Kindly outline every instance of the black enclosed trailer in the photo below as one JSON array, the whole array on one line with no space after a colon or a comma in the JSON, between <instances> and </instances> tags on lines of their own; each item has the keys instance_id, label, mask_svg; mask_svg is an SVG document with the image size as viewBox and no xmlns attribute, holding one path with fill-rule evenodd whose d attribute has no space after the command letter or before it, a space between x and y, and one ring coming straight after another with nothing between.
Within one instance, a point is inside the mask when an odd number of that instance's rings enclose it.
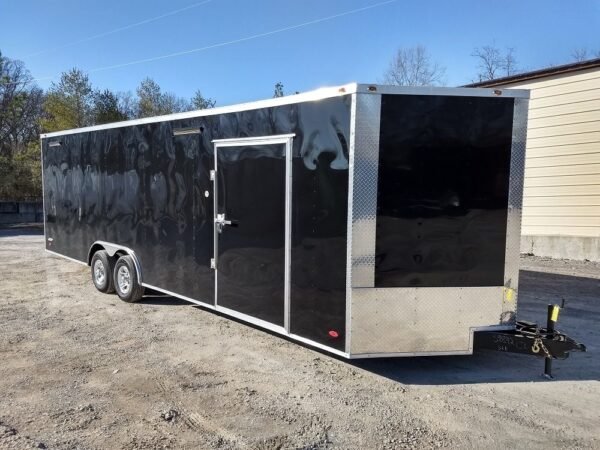
<instances>
[{"instance_id":1,"label":"black enclosed trailer","mask_svg":"<svg viewBox=\"0 0 600 450\"><path fill-rule=\"evenodd\" d=\"M196 303L345 357L471 354L475 331L515 331L521 213L528 91L460 88L413 88L352 84L292 96L227 107L129 121L42 135L46 250L91 266L94 282L101 290L110 291L113 285L124 300L137 300L146 287Z\"/></svg>"}]
</instances>

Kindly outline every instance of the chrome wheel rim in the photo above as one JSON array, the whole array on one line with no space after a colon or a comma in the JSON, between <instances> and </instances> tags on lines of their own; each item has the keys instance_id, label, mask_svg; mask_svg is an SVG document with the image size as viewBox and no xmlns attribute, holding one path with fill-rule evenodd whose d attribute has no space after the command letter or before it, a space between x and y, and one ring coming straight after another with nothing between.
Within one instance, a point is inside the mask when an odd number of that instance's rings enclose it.
<instances>
[{"instance_id":1,"label":"chrome wheel rim","mask_svg":"<svg viewBox=\"0 0 600 450\"><path fill-rule=\"evenodd\" d=\"M120 266L117 272L117 282L119 286L121 293L126 294L128 293L131 287L130 270L125 266Z\"/></svg>"},{"instance_id":2,"label":"chrome wheel rim","mask_svg":"<svg viewBox=\"0 0 600 450\"><path fill-rule=\"evenodd\" d=\"M94 277L96 284L100 285L100 286L104 285L106 278L106 273L104 265L102 261L98 259L98 260L95 261L93 269Z\"/></svg>"}]
</instances>

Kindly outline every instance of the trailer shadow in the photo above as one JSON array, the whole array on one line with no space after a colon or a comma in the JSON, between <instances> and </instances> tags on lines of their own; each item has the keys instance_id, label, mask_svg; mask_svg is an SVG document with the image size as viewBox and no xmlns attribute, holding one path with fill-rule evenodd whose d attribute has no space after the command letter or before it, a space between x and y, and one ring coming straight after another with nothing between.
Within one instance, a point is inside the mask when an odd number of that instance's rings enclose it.
<instances>
[{"instance_id":1,"label":"trailer shadow","mask_svg":"<svg viewBox=\"0 0 600 450\"><path fill-rule=\"evenodd\" d=\"M356 367L404 384L421 385L440 385L494 383L534 382L545 382L550 381L543 377L544 359L525 355L506 354L489 351L482 351L469 356L420 357L412 358L391 358L372 360L353 361L352 364ZM553 374L556 380L600 380L600 371L589 355L575 354L566 360L554 361Z\"/></svg>"}]
</instances>

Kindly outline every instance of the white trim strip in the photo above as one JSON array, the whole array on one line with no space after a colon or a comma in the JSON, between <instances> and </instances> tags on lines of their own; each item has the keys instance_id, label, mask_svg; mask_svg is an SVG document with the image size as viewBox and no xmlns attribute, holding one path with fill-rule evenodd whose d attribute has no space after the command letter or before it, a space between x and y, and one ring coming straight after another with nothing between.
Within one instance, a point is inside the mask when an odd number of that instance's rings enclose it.
<instances>
[{"instance_id":1,"label":"white trim strip","mask_svg":"<svg viewBox=\"0 0 600 450\"><path fill-rule=\"evenodd\" d=\"M44 238L44 246L46 246L48 241L47 241L46 218L47 215L46 212L45 187L45 183L44 174L45 170L44 163L44 158L43 145L41 136L39 140L40 150L40 158L41 170L42 192L42 208L43 216Z\"/></svg>"},{"instance_id":2,"label":"white trim strip","mask_svg":"<svg viewBox=\"0 0 600 450\"><path fill-rule=\"evenodd\" d=\"M221 306L217 305L215 309L216 311L227 315L244 321L258 326L265 329L284 335L287 334L284 327L277 325L271 323L237 311Z\"/></svg>"},{"instance_id":3,"label":"white trim strip","mask_svg":"<svg viewBox=\"0 0 600 450\"><path fill-rule=\"evenodd\" d=\"M269 330L280 334L287 335L284 328L266 321L259 319L253 317L222 306L217 306L207 303L164 289L146 283L142 283L143 286L163 293L198 305L223 314L228 316L233 317Z\"/></svg>"},{"instance_id":4,"label":"white trim strip","mask_svg":"<svg viewBox=\"0 0 600 450\"><path fill-rule=\"evenodd\" d=\"M211 172L213 189L213 251L214 273L214 294L213 303L216 307L218 294L218 232L216 224L216 220L218 211L218 178L217 174L218 168L218 145L213 145L214 160L213 163L213 171Z\"/></svg>"},{"instance_id":5,"label":"white trim strip","mask_svg":"<svg viewBox=\"0 0 600 450\"><path fill-rule=\"evenodd\" d=\"M292 237L291 230L292 222L291 224L292 216L291 212L292 206L292 161L293 135L290 134L285 145L286 150L285 159L285 217L284 221L285 225L284 250L284 327L287 334L290 330L291 300L291 241Z\"/></svg>"},{"instance_id":6,"label":"white trim strip","mask_svg":"<svg viewBox=\"0 0 600 450\"><path fill-rule=\"evenodd\" d=\"M322 350L324 350L330 353L347 358L351 358L351 356L347 353L322 344L316 342L306 338L293 334L288 334L287 336L292 339Z\"/></svg>"}]
</instances>

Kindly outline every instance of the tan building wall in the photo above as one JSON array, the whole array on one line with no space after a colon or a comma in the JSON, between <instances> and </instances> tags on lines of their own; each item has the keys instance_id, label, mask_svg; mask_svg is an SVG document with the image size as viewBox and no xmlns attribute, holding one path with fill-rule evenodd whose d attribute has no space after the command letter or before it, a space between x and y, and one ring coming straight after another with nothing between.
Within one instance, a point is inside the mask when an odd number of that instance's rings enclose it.
<instances>
[{"instance_id":1,"label":"tan building wall","mask_svg":"<svg viewBox=\"0 0 600 450\"><path fill-rule=\"evenodd\" d=\"M522 251L545 256L576 259L600 260L600 67L575 72L553 75L507 84L503 87L529 89L531 93L530 101L525 173L522 233Z\"/></svg>"}]
</instances>

